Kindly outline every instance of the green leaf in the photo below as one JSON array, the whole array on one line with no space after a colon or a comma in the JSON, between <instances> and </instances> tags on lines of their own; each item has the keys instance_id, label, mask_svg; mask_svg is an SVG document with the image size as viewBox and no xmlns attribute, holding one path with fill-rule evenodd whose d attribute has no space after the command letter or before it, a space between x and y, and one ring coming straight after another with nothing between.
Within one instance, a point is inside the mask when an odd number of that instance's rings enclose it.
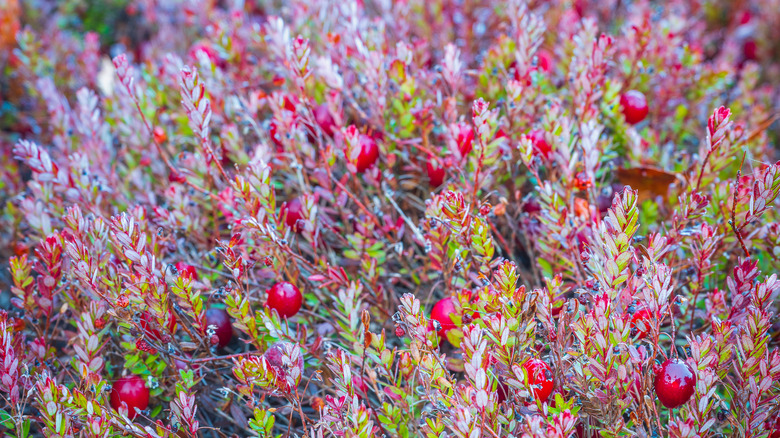
<instances>
[{"instance_id":1,"label":"green leaf","mask_svg":"<svg viewBox=\"0 0 780 438\"><path fill-rule=\"evenodd\" d=\"M10 429L14 429L15 428L15 424L14 423L13 418L9 413L4 410L0 410L0 425L4 426Z\"/></svg>"}]
</instances>

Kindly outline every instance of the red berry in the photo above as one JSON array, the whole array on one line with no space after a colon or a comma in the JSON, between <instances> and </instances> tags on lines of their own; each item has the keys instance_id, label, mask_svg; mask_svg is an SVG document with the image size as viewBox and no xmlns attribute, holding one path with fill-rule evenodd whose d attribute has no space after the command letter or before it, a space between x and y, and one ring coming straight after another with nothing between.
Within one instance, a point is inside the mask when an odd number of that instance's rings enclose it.
<instances>
[{"instance_id":1,"label":"red berry","mask_svg":"<svg viewBox=\"0 0 780 438\"><path fill-rule=\"evenodd\" d=\"M693 394L696 381L696 377L692 369L687 363L680 359L675 358L665 361L656 373L655 380L655 390L659 400L667 408L672 409L680 406L690 399Z\"/></svg>"},{"instance_id":2,"label":"red berry","mask_svg":"<svg viewBox=\"0 0 780 438\"><path fill-rule=\"evenodd\" d=\"M406 333L404 328L400 326L396 326L395 329L395 334L397 337L401 337L405 336Z\"/></svg>"},{"instance_id":3,"label":"red berry","mask_svg":"<svg viewBox=\"0 0 780 438\"><path fill-rule=\"evenodd\" d=\"M440 186L443 182L445 177L445 169L443 165L435 158L431 157L426 164L427 172L428 177L430 186L435 188Z\"/></svg>"},{"instance_id":4,"label":"red berry","mask_svg":"<svg viewBox=\"0 0 780 438\"><path fill-rule=\"evenodd\" d=\"M631 327L636 329L636 335L638 339L642 339L646 337L650 331L651 323L651 313L649 309L643 306L640 306L631 317Z\"/></svg>"},{"instance_id":5,"label":"red berry","mask_svg":"<svg viewBox=\"0 0 780 438\"><path fill-rule=\"evenodd\" d=\"M547 400L552 392L553 388L553 374L551 369L547 363L539 359L531 359L523 364L523 366L528 374L528 381L532 388L533 396L543 402Z\"/></svg>"},{"instance_id":6,"label":"red berry","mask_svg":"<svg viewBox=\"0 0 780 438\"><path fill-rule=\"evenodd\" d=\"M139 324L145 335L159 342L162 342L162 333L155 327L156 323L154 317L148 312L144 312L140 318ZM175 330L177 322L173 313L169 313L167 325L169 332L173 333Z\"/></svg>"},{"instance_id":7,"label":"red berry","mask_svg":"<svg viewBox=\"0 0 780 438\"><path fill-rule=\"evenodd\" d=\"M186 176L184 176L181 172L175 171L171 171L168 176L168 178L169 182L174 183L184 183L187 181Z\"/></svg>"},{"instance_id":8,"label":"red berry","mask_svg":"<svg viewBox=\"0 0 780 438\"><path fill-rule=\"evenodd\" d=\"M316 122L319 126L325 135L332 137L335 131L336 127L336 122L329 109L327 104L323 103L314 108L314 117Z\"/></svg>"},{"instance_id":9,"label":"red berry","mask_svg":"<svg viewBox=\"0 0 780 438\"><path fill-rule=\"evenodd\" d=\"M289 282L280 282L273 285L271 289L268 291L267 306L277 311L280 317L284 317L289 318L298 313L302 305L303 297L297 286Z\"/></svg>"},{"instance_id":10,"label":"red berry","mask_svg":"<svg viewBox=\"0 0 780 438\"><path fill-rule=\"evenodd\" d=\"M770 431L769 438L780 438L780 415L776 419L770 419L766 424L766 429ZM774 420L774 424L773 421Z\"/></svg>"},{"instance_id":11,"label":"red berry","mask_svg":"<svg viewBox=\"0 0 780 438\"><path fill-rule=\"evenodd\" d=\"M465 156L469 154L473 148L474 132L473 128L469 125L461 122L457 124L457 128L456 141L461 156Z\"/></svg>"},{"instance_id":12,"label":"red berry","mask_svg":"<svg viewBox=\"0 0 780 438\"><path fill-rule=\"evenodd\" d=\"M143 339L137 339L136 342L136 348L137 350L146 352L152 354L156 353L158 351L153 347L148 343L148 342Z\"/></svg>"},{"instance_id":13,"label":"red berry","mask_svg":"<svg viewBox=\"0 0 780 438\"><path fill-rule=\"evenodd\" d=\"M506 400L509 393L509 387L503 382L499 381L497 388L497 401L499 404L504 402Z\"/></svg>"},{"instance_id":14,"label":"red berry","mask_svg":"<svg viewBox=\"0 0 780 438\"><path fill-rule=\"evenodd\" d=\"M205 318L207 329L207 331L209 326L215 326L214 336L217 336L217 347L222 348L229 344L233 336L233 330L230 316L226 310L222 308L209 308L205 314Z\"/></svg>"},{"instance_id":15,"label":"red berry","mask_svg":"<svg viewBox=\"0 0 780 438\"><path fill-rule=\"evenodd\" d=\"M180 261L175 264L176 270L182 275L186 276L194 280L198 280L198 276L197 271L195 267L186 263Z\"/></svg>"},{"instance_id":16,"label":"red berry","mask_svg":"<svg viewBox=\"0 0 780 438\"><path fill-rule=\"evenodd\" d=\"M593 185L591 180L585 172L579 172L574 179L575 186L580 190L584 191L589 189Z\"/></svg>"},{"instance_id":17,"label":"red berry","mask_svg":"<svg viewBox=\"0 0 780 438\"><path fill-rule=\"evenodd\" d=\"M144 380L140 377L136 375L132 375L122 378L115 382L112 388L110 399L110 404L113 409L118 410L122 403L126 403L128 410L128 417L133 420L137 414L135 409L144 410L148 407L149 401L149 390L145 386Z\"/></svg>"},{"instance_id":18,"label":"red berry","mask_svg":"<svg viewBox=\"0 0 780 438\"><path fill-rule=\"evenodd\" d=\"M160 126L156 126L153 131L153 136L155 143L160 144L164 143L167 139L167 135L165 130Z\"/></svg>"},{"instance_id":19,"label":"red berry","mask_svg":"<svg viewBox=\"0 0 780 438\"><path fill-rule=\"evenodd\" d=\"M541 211L541 207L537 200L533 198L529 198L523 202L521 209L523 212L531 216L535 215Z\"/></svg>"},{"instance_id":20,"label":"red berry","mask_svg":"<svg viewBox=\"0 0 780 438\"><path fill-rule=\"evenodd\" d=\"M447 332L457 327L456 326L451 319L451 315L456 312L454 301L451 297L447 297L435 303L432 309L430 317L432 321L434 320L438 321L441 327L438 333L439 336L444 338Z\"/></svg>"},{"instance_id":21,"label":"red berry","mask_svg":"<svg viewBox=\"0 0 780 438\"><path fill-rule=\"evenodd\" d=\"M364 134L360 134L359 139L359 143L360 151L355 164L357 169L358 173L362 173L374 165L379 157L379 149L374 139Z\"/></svg>"},{"instance_id":22,"label":"red berry","mask_svg":"<svg viewBox=\"0 0 780 438\"><path fill-rule=\"evenodd\" d=\"M121 294L117 299L116 303L119 307L124 308L126 308L129 304L129 299L127 295L125 294Z\"/></svg>"},{"instance_id":23,"label":"red berry","mask_svg":"<svg viewBox=\"0 0 780 438\"><path fill-rule=\"evenodd\" d=\"M743 57L744 61L756 61L758 58L758 49L756 41L752 39L747 39L743 44Z\"/></svg>"},{"instance_id":24,"label":"red berry","mask_svg":"<svg viewBox=\"0 0 780 438\"><path fill-rule=\"evenodd\" d=\"M636 90L629 90L621 96L620 103L626 122L633 125L638 123L645 119L648 114L649 110L646 98L644 94Z\"/></svg>"},{"instance_id":25,"label":"red berry","mask_svg":"<svg viewBox=\"0 0 780 438\"><path fill-rule=\"evenodd\" d=\"M299 220L303 220L303 206L299 198L295 198L283 204L280 210L280 216L285 218L285 223L295 231L298 232L300 227L297 226Z\"/></svg>"}]
</instances>

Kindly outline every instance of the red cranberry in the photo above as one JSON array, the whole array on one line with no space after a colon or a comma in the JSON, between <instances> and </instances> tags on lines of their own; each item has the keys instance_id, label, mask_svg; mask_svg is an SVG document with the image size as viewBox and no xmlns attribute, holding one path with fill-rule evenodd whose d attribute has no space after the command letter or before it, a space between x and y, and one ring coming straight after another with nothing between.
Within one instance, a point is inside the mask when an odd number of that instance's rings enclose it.
<instances>
[{"instance_id":1,"label":"red cranberry","mask_svg":"<svg viewBox=\"0 0 780 438\"><path fill-rule=\"evenodd\" d=\"M773 419L770 419L766 424L765 428L771 432L769 436L769 438L780 438L780 416L778 416L773 423Z\"/></svg>"},{"instance_id":2,"label":"red cranberry","mask_svg":"<svg viewBox=\"0 0 780 438\"><path fill-rule=\"evenodd\" d=\"M222 348L229 344L233 336L233 330L230 316L226 310L222 308L209 308L205 314L205 318L207 327L212 325L216 327L214 337L217 337L217 347Z\"/></svg>"},{"instance_id":3,"label":"red cranberry","mask_svg":"<svg viewBox=\"0 0 780 438\"><path fill-rule=\"evenodd\" d=\"M145 335L155 340L160 341L162 340L162 335L159 330L155 327L156 323L154 317L149 312L145 312L141 315L139 324ZM177 322L173 313L169 313L169 319L168 317L167 327L170 333L174 333Z\"/></svg>"},{"instance_id":4,"label":"red cranberry","mask_svg":"<svg viewBox=\"0 0 780 438\"><path fill-rule=\"evenodd\" d=\"M446 333L456 327L451 318L451 315L456 312L454 301L451 297L447 297L434 304L431 313L431 326L433 320L438 321L441 327L439 331L437 332L440 337L445 337Z\"/></svg>"},{"instance_id":5,"label":"red cranberry","mask_svg":"<svg viewBox=\"0 0 780 438\"><path fill-rule=\"evenodd\" d=\"M303 219L303 206L299 198L295 198L283 204L280 210L280 216L285 218L285 223L295 231L299 231L298 221Z\"/></svg>"},{"instance_id":6,"label":"red cranberry","mask_svg":"<svg viewBox=\"0 0 780 438\"><path fill-rule=\"evenodd\" d=\"M552 392L553 388L553 376L552 371L547 363L539 359L531 359L523 364L523 366L528 374L528 382L533 387L532 392L535 398L543 402L547 400Z\"/></svg>"},{"instance_id":7,"label":"red cranberry","mask_svg":"<svg viewBox=\"0 0 780 438\"><path fill-rule=\"evenodd\" d=\"M621 95L620 102L626 122L633 125L638 123L645 119L648 114L649 110L646 98L644 94L636 90L630 90Z\"/></svg>"},{"instance_id":8,"label":"red cranberry","mask_svg":"<svg viewBox=\"0 0 780 438\"><path fill-rule=\"evenodd\" d=\"M438 159L431 157L426 164L427 172L428 177L430 186L435 188L440 186L443 182L445 177L445 169L441 162L440 163Z\"/></svg>"},{"instance_id":9,"label":"red cranberry","mask_svg":"<svg viewBox=\"0 0 780 438\"><path fill-rule=\"evenodd\" d=\"M153 136L154 140L157 144L161 144L165 142L167 140L167 136L166 132L163 127L159 126L156 126L153 131Z\"/></svg>"},{"instance_id":10,"label":"red cranberry","mask_svg":"<svg viewBox=\"0 0 780 438\"><path fill-rule=\"evenodd\" d=\"M473 128L469 125L465 123L458 123L458 129L456 138L457 146L462 157L469 154L473 148L474 132Z\"/></svg>"},{"instance_id":11,"label":"red cranberry","mask_svg":"<svg viewBox=\"0 0 780 438\"><path fill-rule=\"evenodd\" d=\"M552 148L551 147L545 138L545 132L542 130L532 130L528 135L531 141L534 150L539 154L548 159Z\"/></svg>"},{"instance_id":12,"label":"red cranberry","mask_svg":"<svg viewBox=\"0 0 780 438\"><path fill-rule=\"evenodd\" d=\"M646 337L650 331L651 321L651 313L649 309L644 306L640 306L631 317L631 327L636 329L636 335L638 339L642 339Z\"/></svg>"},{"instance_id":13,"label":"red cranberry","mask_svg":"<svg viewBox=\"0 0 780 438\"><path fill-rule=\"evenodd\" d=\"M319 126L325 135L332 137L334 132L336 128L336 124L335 120L330 111L327 104L324 103L319 105L314 108L314 117L316 122Z\"/></svg>"},{"instance_id":14,"label":"red cranberry","mask_svg":"<svg viewBox=\"0 0 780 438\"><path fill-rule=\"evenodd\" d=\"M525 213L532 216L537 214L537 213L541 212L541 206L535 198L529 198L524 201L522 205L521 210Z\"/></svg>"},{"instance_id":15,"label":"red cranberry","mask_svg":"<svg viewBox=\"0 0 780 438\"><path fill-rule=\"evenodd\" d=\"M758 50L756 41L752 39L747 39L743 44L743 57L744 61L756 61L758 58Z\"/></svg>"},{"instance_id":16,"label":"red cranberry","mask_svg":"<svg viewBox=\"0 0 780 438\"><path fill-rule=\"evenodd\" d=\"M168 179L170 183L178 183L182 184L186 182L187 180L186 176L181 173L182 172L175 171L171 171L168 175Z\"/></svg>"},{"instance_id":17,"label":"red cranberry","mask_svg":"<svg viewBox=\"0 0 780 438\"><path fill-rule=\"evenodd\" d=\"M280 282L273 285L268 292L267 306L277 311L280 317L284 317L289 318L298 313L302 305L303 297L297 286L289 282Z\"/></svg>"},{"instance_id":18,"label":"red cranberry","mask_svg":"<svg viewBox=\"0 0 780 438\"><path fill-rule=\"evenodd\" d=\"M113 409L118 410L123 402L126 404L128 409L128 418L133 419L137 416L136 409L140 410L144 410L148 407L150 391L145 386L144 380L140 377L136 375L131 375L117 380L113 385L110 400L110 404Z\"/></svg>"},{"instance_id":19,"label":"red cranberry","mask_svg":"<svg viewBox=\"0 0 780 438\"><path fill-rule=\"evenodd\" d=\"M186 263L180 261L175 264L176 270L180 273L194 280L198 280L198 276L197 271L195 267Z\"/></svg>"},{"instance_id":20,"label":"red cranberry","mask_svg":"<svg viewBox=\"0 0 780 438\"><path fill-rule=\"evenodd\" d=\"M672 409L680 406L690 399L693 394L696 381L696 377L692 369L687 363L680 359L675 358L668 360L662 364L655 377L655 388L658 398L666 408Z\"/></svg>"},{"instance_id":21,"label":"red cranberry","mask_svg":"<svg viewBox=\"0 0 780 438\"><path fill-rule=\"evenodd\" d=\"M503 382L499 381L498 385L497 386L497 401L499 404L504 402L508 397L509 391L509 387Z\"/></svg>"},{"instance_id":22,"label":"red cranberry","mask_svg":"<svg viewBox=\"0 0 780 438\"><path fill-rule=\"evenodd\" d=\"M360 152L357 158L356 167L358 172L362 173L374 165L378 159L379 155L379 149L374 139L362 133L359 137L359 142Z\"/></svg>"}]
</instances>

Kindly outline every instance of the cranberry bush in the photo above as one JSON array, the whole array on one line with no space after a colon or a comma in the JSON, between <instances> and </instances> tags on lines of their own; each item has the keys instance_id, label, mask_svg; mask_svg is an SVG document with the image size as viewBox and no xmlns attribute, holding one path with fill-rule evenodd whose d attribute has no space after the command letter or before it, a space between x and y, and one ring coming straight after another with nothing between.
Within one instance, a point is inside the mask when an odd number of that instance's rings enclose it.
<instances>
[{"instance_id":1,"label":"cranberry bush","mask_svg":"<svg viewBox=\"0 0 780 438\"><path fill-rule=\"evenodd\" d=\"M0 161L0 257L3 265L0 322L0 428L5 436L108 437L282 436L495 437L780 437L780 324L777 319L780 263L780 162L775 163L780 83L780 6L776 1L634 2L582 0L430 1L159 1L63 2L2 0L0 4Z\"/></svg>"}]
</instances>

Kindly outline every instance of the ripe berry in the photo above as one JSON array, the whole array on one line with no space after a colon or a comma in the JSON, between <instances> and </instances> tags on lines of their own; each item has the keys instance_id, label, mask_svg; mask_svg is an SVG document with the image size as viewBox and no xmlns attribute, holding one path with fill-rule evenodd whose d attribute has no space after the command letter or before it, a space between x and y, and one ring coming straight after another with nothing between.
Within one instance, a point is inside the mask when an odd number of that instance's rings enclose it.
<instances>
[{"instance_id":1,"label":"ripe berry","mask_svg":"<svg viewBox=\"0 0 780 438\"><path fill-rule=\"evenodd\" d=\"M358 173L362 173L374 165L379 157L379 149L374 139L364 134L360 134L359 139L359 143L360 151L355 164L357 169Z\"/></svg>"},{"instance_id":2,"label":"ripe berry","mask_svg":"<svg viewBox=\"0 0 780 438\"><path fill-rule=\"evenodd\" d=\"M541 207L537 200L533 198L527 198L522 204L521 208L522 212L527 214L533 216L541 212Z\"/></svg>"},{"instance_id":3,"label":"ripe berry","mask_svg":"<svg viewBox=\"0 0 780 438\"><path fill-rule=\"evenodd\" d=\"M547 400L552 392L553 388L553 374L551 369L547 363L539 359L531 359L523 364L523 366L528 374L528 381L532 388L533 396L543 402Z\"/></svg>"},{"instance_id":4,"label":"ripe berry","mask_svg":"<svg viewBox=\"0 0 780 438\"><path fill-rule=\"evenodd\" d=\"M233 336L233 330L230 316L226 310L222 308L210 308L205 312L206 327L215 326L214 336L217 338L217 347L222 348L229 344Z\"/></svg>"},{"instance_id":5,"label":"ripe berry","mask_svg":"<svg viewBox=\"0 0 780 438\"><path fill-rule=\"evenodd\" d=\"M743 61L756 61L758 58L758 49L756 41L752 39L747 39L743 44L742 50L743 52Z\"/></svg>"},{"instance_id":6,"label":"ripe berry","mask_svg":"<svg viewBox=\"0 0 780 438\"><path fill-rule=\"evenodd\" d=\"M507 396L509 392L509 387L504 382L500 381L499 380L497 387L497 401L499 404L504 402L507 398Z\"/></svg>"},{"instance_id":7,"label":"ripe berry","mask_svg":"<svg viewBox=\"0 0 780 438\"><path fill-rule=\"evenodd\" d=\"M280 317L284 317L289 318L298 313L302 305L303 297L297 286L289 282L280 282L273 285L268 291L267 306L277 311Z\"/></svg>"},{"instance_id":8,"label":"ripe berry","mask_svg":"<svg viewBox=\"0 0 780 438\"><path fill-rule=\"evenodd\" d=\"M438 159L431 157L426 164L427 172L428 177L430 186L435 188L440 186L443 182L445 177L445 169L441 162Z\"/></svg>"},{"instance_id":9,"label":"ripe berry","mask_svg":"<svg viewBox=\"0 0 780 438\"><path fill-rule=\"evenodd\" d=\"M136 344L135 345L137 350L146 352L152 354L154 354L158 351L145 340L140 338L136 340Z\"/></svg>"},{"instance_id":10,"label":"ripe berry","mask_svg":"<svg viewBox=\"0 0 780 438\"><path fill-rule=\"evenodd\" d=\"M294 198L291 200L283 204L280 210L280 216L285 218L285 223L295 231L299 231L298 221L303 219L303 206L299 198Z\"/></svg>"},{"instance_id":11,"label":"ripe berry","mask_svg":"<svg viewBox=\"0 0 780 438\"><path fill-rule=\"evenodd\" d=\"M153 136L154 140L157 144L161 144L165 142L167 140L167 136L166 132L163 127L159 126L156 126L153 131Z\"/></svg>"},{"instance_id":12,"label":"ripe berry","mask_svg":"<svg viewBox=\"0 0 780 438\"><path fill-rule=\"evenodd\" d=\"M649 110L646 98L644 94L636 90L629 90L621 96L620 103L626 122L633 125L638 123L645 119L649 111Z\"/></svg>"},{"instance_id":13,"label":"ripe berry","mask_svg":"<svg viewBox=\"0 0 780 438\"><path fill-rule=\"evenodd\" d=\"M780 438L780 416L778 416L774 422L774 424L771 418L766 424L766 429L770 431L770 433L769 438Z\"/></svg>"},{"instance_id":14,"label":"ripe berry","mask_svg":"<svg viewBox=\"0 0 780 438\"><path fill-rule=\"evenodd\" d=\"M643 306L640 306L631 317L631 328L636 330L636 335L638 339L642 339L646 337L650 331L651 321L651 313L649 309Z\"/></svg>"},{"instance_id":15,"label":"ripe berry","mask_svg":"<svg viewBox=\"0 0 780 438\"><path fill-rule=\"evenodd\" d=\"M154 317L148 312L144 312L140 318L139 324L145 335L159 342L162 342L162 333L155 327L156 323ZM167 323L168 332L173 333L175 330L177 323L176 319L173 313L169 313L169 317Z\"/></svg>"},{"instance_id":16,"label":"ripe berry","mask_svg":"<svg viewBox=\"0 0 780 438\"><path fill-rule=\"evenodd\" d=\"M451 318L451 315L456 312L454 301L451 297L447 297L434 304L434 305L431 311L431 327L433 327L432 321L434 320L438 321L441 327L439 331L437 332L440 337L446 338L446 333L456 327Z\"/></svg>"},{"instance_id":17,"label":"ripe berry","mask_svg":"<svg viewBox=\"0 0 780 438\"><path fill-rule=\"evenodd\" d=\"M195 267L186 263L180 261L175 264L176 270L181 274L185 275L194 280L198 280L198 276L197 271Z\"/></svg>"},{"instance_id":18,"label":"ripe berry","mask_svg":"<svg viewBox=\"0 0 780 438\"><path fill-rule=\"evenodd\" d=\"M332 137L334 132L336 128L336 124L335 120L330 111L327 104L324 103L319 105L314 108L314 117L316 122L319 126L324 134Z\"/></svg>"},{"instance_id":19,"label":"ripe berry","mask_svg":"<svg viewBox=\"0 0 780 438\"><path fill-rule=\"evenodd\" d=\"M456 143L461 156L465 156L469 154L473 148L474 132L473 128L469 125L461 122L457 124Z\"/></svg>"},{"instance_id":20,"label":"ripe berry","mask_svg":"<svg viewBox=\"0 0 780 438\"><path fill-rule=\"evenodd\" d=\"M133 419L137 416L136 409L140 410L144 410L148 407L150 391L145 387L144 379L136 375L131 375L122 378L115 382L112 387L112 391L110 397L110 404L113 409L118 410L122 403L126 403L128 410L128 418Z\"/></svg>"},{"instance_id":21,"label":"ripe berry","mask_svg":"<svg viewBox=\"0 0 780 438\"><path fill-rule=\"evenodd\" d=\"M693 394L696 381L696 377L691 367L685 362L677 358L666 360L656 372L655 381L655 388L658 398L665 407L671 409L678 407L688 401Z\"/></svg>"}]
</instances>

